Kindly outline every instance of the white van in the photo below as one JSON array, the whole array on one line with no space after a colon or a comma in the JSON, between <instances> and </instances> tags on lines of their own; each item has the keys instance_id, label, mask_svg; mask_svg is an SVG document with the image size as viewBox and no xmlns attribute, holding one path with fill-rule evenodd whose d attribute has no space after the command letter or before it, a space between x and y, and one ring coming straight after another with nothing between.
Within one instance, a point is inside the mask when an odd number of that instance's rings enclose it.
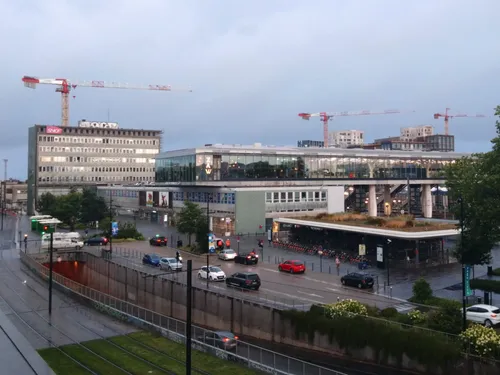
<instances>
[{"instance_id":1,"label":"white van","mask_svg":"<svg viewBox=\"0 0 500 375\"><path fill-rule=\"evenodd\" d=\"M70 239L75 239L79 241L83 241L83 239L80 233L76 232L56 232L52 234L55 240L56 236L57 238ZM45 233L42 237L42 241L50 241L50 233Z\"/></svg>"},{"instance_id":2,"label":"white van","mask_svg":"<svg viewBox=\"0 0 500 375\"><path fill-rule=\"evenodd\" d=\"M58 251L56 250L63 249L71 249L80 250L84 245L84 241L80 238L73 238L66 236L60 236L59 233L53 233L53 250ZM50 234L47 239L45 234L42 239L42 243L41 248L46 250L50 250Z\"/></svg>"}]
</instances>

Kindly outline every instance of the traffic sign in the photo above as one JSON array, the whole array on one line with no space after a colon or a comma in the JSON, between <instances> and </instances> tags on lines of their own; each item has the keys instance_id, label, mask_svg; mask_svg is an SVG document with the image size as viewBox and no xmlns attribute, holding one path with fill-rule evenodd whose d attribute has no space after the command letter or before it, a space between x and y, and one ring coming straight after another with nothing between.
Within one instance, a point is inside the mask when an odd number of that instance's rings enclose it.
<instances>
[{"instance_id":1,"label":"traffic sign","mask_svg":"<svg viewBox=\"0 0 500 375\"><path fill-rule=\"evenodd\" d=\"M116 222L112 222L112 235L115 236L117 235L119 230L118 225L118 223Z\"/></svg>"}]
</instances>

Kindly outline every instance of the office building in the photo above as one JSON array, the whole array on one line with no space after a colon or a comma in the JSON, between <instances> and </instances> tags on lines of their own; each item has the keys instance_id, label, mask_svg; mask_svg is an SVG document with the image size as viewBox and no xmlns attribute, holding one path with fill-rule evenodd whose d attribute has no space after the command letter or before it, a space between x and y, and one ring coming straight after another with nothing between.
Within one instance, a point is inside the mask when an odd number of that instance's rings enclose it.
<instances>
[{"instance_id":1,"label":"office building","mask_svg":"<svg viewBox=\"0 0 500 375\"><path fill-rule=\"evenodd\" d=\"M9 179L11 180L2 181L1 185L0 194L0 201L6 200L4 206L8 210L17 211L21 212L26 210L27 198L27 185L25 182ZM5 192L3 191L5 188Z\"/></svg>"},{"instance_id":2,"label":"office building","mask_svg":"<svg viewBox=\"0 0 500 375\"><path fill-rule=\"evenodd\" d=\"M364 132L357 130L343 130L339 131L335 131L329 132L329 146L332 147L348 148L349 146L358 145L362 145L364 142Z\"/></svg>"},{"instance_id":3,"label":"office building","mask_svg":"<svg viewBox=\"0 0 500 375\"><path fill-rule=\"evenodd\" d=\"M50 192L54 194L66 194L71 187L78 187L98 185L102 184L145 183L154 181L154 170L155 156L161 151L161 131L157 130L129 129L120 129L116 123L107 123L89 122L84 120L79 122L78 127L63 127L44 125L35 125L29 129L28 172L28 213L33 212L38 197L45 192Z\"/></svg>"},{"instance_id":4,"label":"office building","mask_svg":"<svg viewBox=\"0 0 500 375\"><path fill-rule=\"evenodd\" d=\"M303 141L298 141L297 144L298 147L306 147L319 148L324 147L324 143L323 141L309 140L301 140Z\"/></svg>"},{"instance_id":5,"label":"office building","mask_svg":"<svg viewBox=\"0 0 500 375\"><path fill-rule=\"evenodd\" d=\"M380 145L380 149L386 150L420 151L428 151L451 152L455 151L454 142L454 135L446 135L436 134L423 137L418 137L413 139L397 137L391 137L380 139L376 139L373 143Z\"/></svg>"},{"instance_id":6,"label":"office building","mask_svg":"<svg viewBox=\"0 0 500 375\"><path fill-rule=\"evenodd\" d=\"M358 197L358 201L348 205L365 205L367 194L375 191L370 186L390 181L391 185L380 186L384 189L390 187L388 194L396 194L401 183L405 185L410 177L413 186L419 189L422 184L443 184L442 170L446 165L466 155L454 153L437 153L325 148L321 149L290 147L268 147L260 144L245 146L214 144L201 147L165 152L157 156L155 186L100 186L97 191L104 197L111 195L121 208L122 213L133 212L142 217L171 224L175 223L175 217L181 210L186 200L197 203L205 209L209 204L211 228L219 235L227 233L251 233L260 232L271 227L273 218L305 216L344 211L347 198ZM376 198L378 204L382 203L386 196ZM412 212L417 212L414 206Z\"/></svg>"}]
</instances>

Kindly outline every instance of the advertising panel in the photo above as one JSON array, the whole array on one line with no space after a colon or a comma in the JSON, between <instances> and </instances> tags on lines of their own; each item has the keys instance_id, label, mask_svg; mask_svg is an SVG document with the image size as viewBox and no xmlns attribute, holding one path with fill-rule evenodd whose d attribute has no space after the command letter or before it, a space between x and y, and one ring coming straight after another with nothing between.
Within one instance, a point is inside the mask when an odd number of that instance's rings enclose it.
<instances>
[{"instance_id":1,"label":"advertising panel","mask_svg":"<svg viewBox=\"0 0 500 375\"><path fill-rule=\"evenodd\" d=\"M62 134L63 130L62 128L55 126L47 126L45 130L46 133L49 134Z\"/></svg>"},{"instance_id":2,"label":"advertising panel","mask_svg":"<svg viewBox=\"0 0 500 375\"><path fill-rule=\"evenodd\" d=\"M154 204L153 197L153 192L151 191L147 191L146 194L146 206L149 207L153 207L153 202Z\"/></svg>"},{"instance_id":3,"label":"advertising panel","mask_svg":"<svg viewBox=\"0 0 500 375\"><path fill-rule=\"evenodd\" d=\"M93 128L112 129L118 129L118 123L108 122L97 122L85 121L81 120L83 121L79 121L78 126L81 128Z\"/></svg>"},{"instance_id":4,"label":"advertising panel","mask_svg":"<svg viewBox=\"0 0 500 375\"><path fill-rule=\"evenodd\" d=\"M169 200L168 196L168 192L162 192L161 191L159 199L160 197L159 205L160 207L167 208L168 206Z\"/></svg>"},{"instance_id":5,"label":"advertising panel","mask_svg":"<svg viewBox=\"0 0 500 375\"><path fill-rule=\"evenodd\" d=\"M376 255L377 262L381 262L380 263L384 262L383 249L383 247L379 246L377 246L377 250Z\"/></svg>"}]
</instances>

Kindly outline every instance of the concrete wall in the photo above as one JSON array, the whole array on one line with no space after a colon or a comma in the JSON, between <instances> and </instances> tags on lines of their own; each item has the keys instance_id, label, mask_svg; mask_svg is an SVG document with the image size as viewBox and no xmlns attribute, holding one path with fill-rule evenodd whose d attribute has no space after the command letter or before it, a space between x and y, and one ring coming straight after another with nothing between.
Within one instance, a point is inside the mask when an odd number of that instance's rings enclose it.
<instances>
[{"instance_id":1,"label":"concrete wall","mask_svg":"<svg viewBox=\"0 0 500 375\"><path fill-rule=\"evenodd\" d=\"M193 287L192 291L193 297L192 324L216 330L228 330L250 339L264 340L271 345L282 345L282 352L293 356L292 352L299 350L306 357L305 351L313 351L322 363L328 363L328 359L338 356L386 365L396 368L400 367L430 375L442 375L449 373L438 368L428 368L404 356L401 364L394 358L381 359L373 349L369 347L345 350L330 340L328 336L316 333L311 341L307 335L296 337L294 326L291 322L282 318L280 312L272 308L214 292ZM146 274L105 260L88 253L79 253L85 263L83 272L74 274L81 280L74 280L92 288L120 299L156 312L160 314L182 320L186 318L186 286L175 281L151 277L145 278ZM455 375L467 375L467 367L462 363L453 369ZM481 370L480 374L496 374L496 369L486 368ZM155 318L138 316L148 321ZM162 321L152 321L156 324L163 325ZM286 348L290 348L288 354ZM476 362L470 364L476 366Z\"/></svg>"},{"instance_id":2,"label":"concrete wall","mask_svg":"<svg viewBox=\"0 0 500 375\"><path fill-rule=\"evenodd\" d=\"M328 205L327 211L329 214L336 213L345 212L345 198L344 193L345 189L344 186L327 186L327 193Z\"/></svg>"},{"instance_id":3,"label":"concrete wall","mask_svg":"<svg viewBox=\"0 0 500 375\"><path fill-rule=\"evenodd\" d=\"M253 233L265 230L265 213L266 209L265 202L265 191L236 191L235 200L236 233ZM259 229L261 225L263 229Z\"/></svg>"}]
</instances>

